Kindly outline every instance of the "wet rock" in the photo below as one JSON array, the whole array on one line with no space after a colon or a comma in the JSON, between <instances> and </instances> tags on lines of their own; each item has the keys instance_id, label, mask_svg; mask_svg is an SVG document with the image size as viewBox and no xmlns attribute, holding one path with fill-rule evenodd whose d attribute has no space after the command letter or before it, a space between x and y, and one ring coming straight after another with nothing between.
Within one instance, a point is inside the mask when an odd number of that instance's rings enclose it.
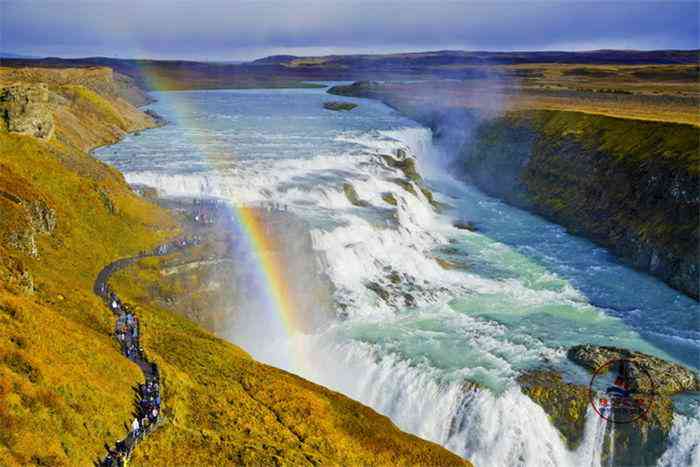
<instances>
[{"instance_id":1,"label":"wet rock","mask_svg":"<svg viewBox=\"0 0 700 467\"><path fill-rule=\"evenodd\" d=\"M405 152L403 152L405 158L398 159L390 155L381 155L382 159L389 167L401 170L408 179L415 182L420 182L422 179L418 172L417 172L415 159L411 158L405 156Z\"/></svg>"},{"instance_id":2,"label":"wet rock","mask_svg":"<svg viewBox=\"0 0 700 467\"><path fill-rule=\"evenodd\" d=\"M452 246L447 246L442 248L439 250L445 254L452 255L466 255L459 248Z\"/></svg>"},{"instance_id":3,"label":"wet rock","mask_svg":"<svg viewBox=\"0 0 700 467\"><path fill-rule=\"evenodd\" d=\"M398 203L396 197L391 193L386 193L382 194L382 200L386 202L388 204L393 206L397 206Z\"/></svg>"},{"instance_id":4,"label":"wet rock","mask_svg":"<svg viewBox=\"0 0 700 467\"><path fill-rule=\"evenodd\" d=\"M153 110L152 109L148 109L143 112L145 113L151 117L156 125L157 126L164 126L168 124L168 120Z\"/></svg>"},{"instance_id":5,"label":"wet rock","mask_svg":"<svg viewBox=\"0 0 700 467\"><path fill-rule=\"evenodd\" d=\"M361 207L368 207L369 203L366 201L360 199L355 189L352 184L348 183L343 183L343 189L345 194L350 203L356 206Z\"/></svg>"},{"instance_id":6,"label":"wet rock","mask_svg":"<svg viewBox=\"0 0 700 467\"><path fill-rule=\"evenodd\" d=\"M453 222L453 226L458 229L463 230L467 230L473 232L477 232L478 230L477 226L471 222L467 221L458 221L454 223Z\"/></svg>"},{"instance_id":7,"label":"wet rock","mask_svg":"<svg viewBox=\"0 0 700 467\"><path fill-rule=\"evenodd\" d=\"M423 185L419 183L419 188L421 192L432 206L439 212L439 211L444 208L448 206L441 203L437 202L434 198L432 191Z\"/></svg>"},{"instance_id":8,"label":"wet rock","mask_svg":"<svg viewBox=\"0 0 700 467\"><path fill-rule=\"evenodd\" d=\"M384 301L388 302L390 298L390 293L382 286L378 283L373 281L369 281L365 286L370 290L374 292L380 298Z\"/></svg>"},{"instance_id":9,"label":"wet rock","mask_svg":"<svg viewBox=\"0 0 700 467\"><path fill-rule=\"evenodd\" d=\"M405 179L398 178L390 180L397 184L413 195L418 196L415 186L417 187L423 195L434 208L439 210L444 206L434 200L434 196L431 190L426 186L416 168L416 162L414 158L408 157L406 151L402 149L397 149L397 155L399 158L389 155L384 154L380 156L386 165L392 168L397 169L403 172Z\"/></svg>"},{"instance_id":10,"label":"wet rock","mask_svg":"<svg viewBox=\"0 0 700 467\"><path fill-rule=\"evenodd\" d=\"M464 266L464 264L459 262L448 259L438 257L434 257L435 261L444 269L449 270L457 269L463 266Z\"/></svg>"},{"instance_id":11,"label":"wet rock","mask_svg":"<svg viewBox=\"0 0 700 467\"><path fill-rule=\"evenodd\" d=\"M673 418L673 405L671 399L667 397L657 398L645 416L628 423L619 423L607 422L606 431L602 451L602 465L609 465L611 461L616 465L636 466L641 465L654 465L666 449ZM570 449L578 447L583 439L586 415L590 402L589 387L565 382L559 373L548 369L531 371L517 378L524 393L544 409L553 424L559 431Z\"/></svg>"},{"instance_id":12,"label":"wet rock","mask_svg":"<svg viewBox=\"0 0 700 467\"><path fill-rule=\"evenodd\" d=\"M401 283L402 279L400 273L396 271L392 271L387 277L392 284L397 285Z\"/></svg>"},{"instance_id":13,"label":"wet rock","mask_svg":"<svg viewBox=\"0 0 700 467\"><path fill-rule=\"evenodd\" d=\"M589 404L587 387L564 382L560 374L550 370L537 370L521 375L518 379L523 392L542 407L552 422L559 430L565 439L569 449L574 449L579 446L583 438L586 412Z\"/></svg>"},{"instance_id":14,"label":"wet rock","mask_svg":"<svg viewBox=\"0 0 700 467\"><path fill-rule=\"evenodd\" d=\"M31 136L43 139L49 139L54 131L53 116L49 107L49 93L47 85L42 83L34 84L21 83L8 86L0 89L0 116L7 131Z\"/></svg>"},{"instance_id":15,"label":"wet rock","mask_svg":"<svg viewBox=\"0 0 700 467\"><path fill-rule=\"evenodd\" d=\"M352 110L359 105L353 103L347 102L331 101L329 102L324 102L323 107L328 110L337 111L348 111Z\"/></svg>"},{"instance_id":16,"label":"wet rock","mask_svg":"<svg viewBox=\"0 0 700 467\"><path fill-rule=\"evenodd\" d=\"M417 306L417 302L415 298L412 294L408 293L403 293L403 295L405 306L410 307L415 307Z\"/></svg>"},{"instance_id":17,"label":"wet rock","mask_svg":"<svg viewBox=\"0 0 700 467\"><path fill-rule=\"evenodd\" d=\"M415 196L417 196L417 193L415 189L413 184L409 181L404 179L398 178L394 178L390 180L390 181L398 185L406 191L414 195Z\"/></svg>"},{"instance_id":18,"label":"wet rock","mask_svg":"<svg viewBox=\"0 0 700 467\"><path fill-rule=\"evenodd\" d=\"M380 82L372 81L358 81L348 85L332 86L327 92L330 94L345 96L368 97L374 92L378 90L381 86Z\"/></svg>"},{"instance_id":19,"label":"wet rock","mask_svg":"<svg viewBox=\"0 0 700 467\"><path fill-rule=\"evenodd\" d=\"M586 344L572 347L567 351L567 357L572 361L591 371L598 369L610 361L622 359L628 360L637 367L647 372L650 378L635 378L635 382L640 386L631 389L640 392L650 393L654 391L658 394L668 396L687 391L700 391L700 381L695 373L680 365L643 353L615 347L597 346ZM651 383L656 387L646 387Z\"/></svg>"}]
</instances>

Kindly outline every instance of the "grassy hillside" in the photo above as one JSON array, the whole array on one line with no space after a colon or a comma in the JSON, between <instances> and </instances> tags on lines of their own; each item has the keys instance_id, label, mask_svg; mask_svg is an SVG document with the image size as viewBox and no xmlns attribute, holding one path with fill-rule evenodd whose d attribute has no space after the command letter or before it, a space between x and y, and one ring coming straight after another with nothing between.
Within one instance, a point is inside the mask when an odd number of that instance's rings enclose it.
<instances>
[{"instance_id":1,"label":"grassy hillside","mask_svg":"<svg viewBox=\"0 0 700 467\"><path fill-rule=\"evenodd\" d=\"M126 131L153 125L152 120L136 110L128 101L139 103L106 73L101 78L63 70L25 70L23 86L8 86L18 81L18 75L4 75L0 72L0 124L0 465L87 465L104 452L103 445L121 438L133 404L132 386L141 380L140 370L121 355L112 334L115 322L91 289L98 271L109 262L145 250L181 233L181 227L169 212L132 193L119 172L87 155L83 149L113 142ZM119 292L140 307L144 347L161 367L167 424L138 447L135 461L147 465L297 462L446 465L463 461L438 446L400 432L385 418L354 401L276 369L255 362L240 349L217 338L191 322L164 309L139 300L144 288L158 280L157 263L123 273L114 281Z\"/></svg>"},{"instance_id":2,"label":"grassy hillside","mask_svg":"<svg viewBox=\"0 0 700 467\"><path fill-rule=\"evenodd\" d=\"M102 451L101 444L122 434L122 423L128 419L132 400L131 384L139 378L139 371L120 356L111 335L113 324L100 301L90 292L95 276L104 264L114 259L154 245L178 232L169 214L133 195L119 172L90 157L70 142L82 137L94 144L112 143L120 133L137 123L122 114L112 123L118 131L101 131L102 126L89 123L103 117L109 102L85 88L77 87L73 91L90 95L96 106L80 105L80 112L72 113L72 104L61 108L61 114L71 118L70 134L59 121L54 136L47 140L0 130L0 465L64 465L88 462ZM52 99L67 98L60 88Z\"/></svg>"}]
</instances>

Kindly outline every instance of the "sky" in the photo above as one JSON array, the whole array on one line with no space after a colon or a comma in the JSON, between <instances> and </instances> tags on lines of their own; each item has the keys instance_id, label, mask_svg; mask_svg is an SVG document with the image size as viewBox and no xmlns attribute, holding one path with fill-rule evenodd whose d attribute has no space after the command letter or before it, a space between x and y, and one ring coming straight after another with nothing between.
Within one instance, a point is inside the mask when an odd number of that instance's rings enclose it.
<instances>
[{"instance_id":1,"label":"sky","mask_svg":"<svg viewBox=\"0 0 700 467\"><path fill-rule=\"evenodd\" d=\"M82 57L89 56L136 58L215 60L248 60L274 54L317 55L336 53L378 53L451 49L500 51L525 50L660 49L699 49L700 20L698 1L608 1L476 1L358 0L264 1L204 0L0 0L0 52L40 56Z\"/></svg>"}]
</instances>

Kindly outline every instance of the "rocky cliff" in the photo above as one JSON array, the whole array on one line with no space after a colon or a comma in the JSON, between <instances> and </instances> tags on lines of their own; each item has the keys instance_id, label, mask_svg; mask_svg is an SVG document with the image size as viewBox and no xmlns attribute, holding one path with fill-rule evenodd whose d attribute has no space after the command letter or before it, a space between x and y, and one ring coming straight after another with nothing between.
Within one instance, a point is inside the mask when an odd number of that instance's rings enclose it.
<instances>
[{"instance_id":1,"label":"rocky cliff","mask_svg":"<svg viewBox=\"0 0 700 467\"><path fill-rule=\"evenodd\" d=\"M0 115L7 131L32 136L43 139L48 139L52 136L54 129L53 116L48 107L49 93L48 88L44 83L38 84L15 84L0 90Z\"/></svg>"},{"instance_id":2,"label":"rocky cliff","mask_svg":"<svg viewBox=\"0 0 700 467\"><path fill-rule=\"evenodd\" d=\"M638 121L561 111L530 111L515 113L479 124L472 136L461 149L461 157L456 165L464 175L488 193L502 198L513 204L536 212L564 226L573 233L585 236L608 248L626 262L663 280L673 287L697 299L700 293L698 248L700 244L700 156L698 152L700 129L689 125Z\"/></svg>"}]
</instances>

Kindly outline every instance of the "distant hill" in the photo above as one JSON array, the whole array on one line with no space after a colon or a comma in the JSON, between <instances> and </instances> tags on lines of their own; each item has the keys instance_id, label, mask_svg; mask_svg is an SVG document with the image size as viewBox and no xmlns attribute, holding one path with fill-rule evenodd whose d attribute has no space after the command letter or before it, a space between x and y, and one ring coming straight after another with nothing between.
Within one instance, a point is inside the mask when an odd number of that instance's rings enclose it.
<instances>
[{"instance_id":1,"label":"distant hill","mask_svg":"<svg viewBox=\"0 0 700 467\"><path fill-rule=\"evenodd\" d=\"M274 64L287 63L296 59L302 58L300 57L291 55L272 55L274 56L269 56L259 59L253 61L250 63L257 64Z\"/></svg>"},{"instance_id":2,"label":"distant hill","mask_svg":"<svg viewBox=\"0 0 700 467\"><path fill-rule=\"evenodd\" d=\"M0 52L0 59L6 58L23 59L40 58L35 56L29 55L18 54L7 52Z\"/></svg>"},{"instance_id":3,"label":"distant hill","mask_svg":"<svg viewBox=\"0 0 700 467\"><path fill-rule=\"evenodd\" d=\"M547 63L640 65L647 64L694 64L700 62L700 50L683 51L679 50L640 51L632 50L600 50L576 52L555 51L492 52L480 51L443 50L439 51L411 53L318 56L314 57L299 57L288 55L279 55L262 58L252 63L267 64L273 63L290 65L319 64L336 64L360 66L364 65L381 66L408 66L465 65L511 65L518 64Z\"/></svg>"},{"instance_id":4,"label":"distant hill","mask_svg":"<svg viewBox=\"0 0 700 467\"><path fill-rule=\"evenodd\" d=\"M700 50L683 51L675 50L644 51L602 50L583 52L495 52L446 50L444 51L374 55L334 55L314 57L301 57L290 55L275 55L244 63L204 62L172 60L119 59L104 57L93 57L74 59L51 57L39 59L5 58L1 64L11 67L85 67L106 66L132 78L143 88L164 90L275 87L304 87L306 81L341 80L467 79L484 77L488 66L513 67L530 64L631 65L697 65L700 61ZM511 75L518 76L528 72L520 70L510 70Z\"/></svg>"}]
</instances>

